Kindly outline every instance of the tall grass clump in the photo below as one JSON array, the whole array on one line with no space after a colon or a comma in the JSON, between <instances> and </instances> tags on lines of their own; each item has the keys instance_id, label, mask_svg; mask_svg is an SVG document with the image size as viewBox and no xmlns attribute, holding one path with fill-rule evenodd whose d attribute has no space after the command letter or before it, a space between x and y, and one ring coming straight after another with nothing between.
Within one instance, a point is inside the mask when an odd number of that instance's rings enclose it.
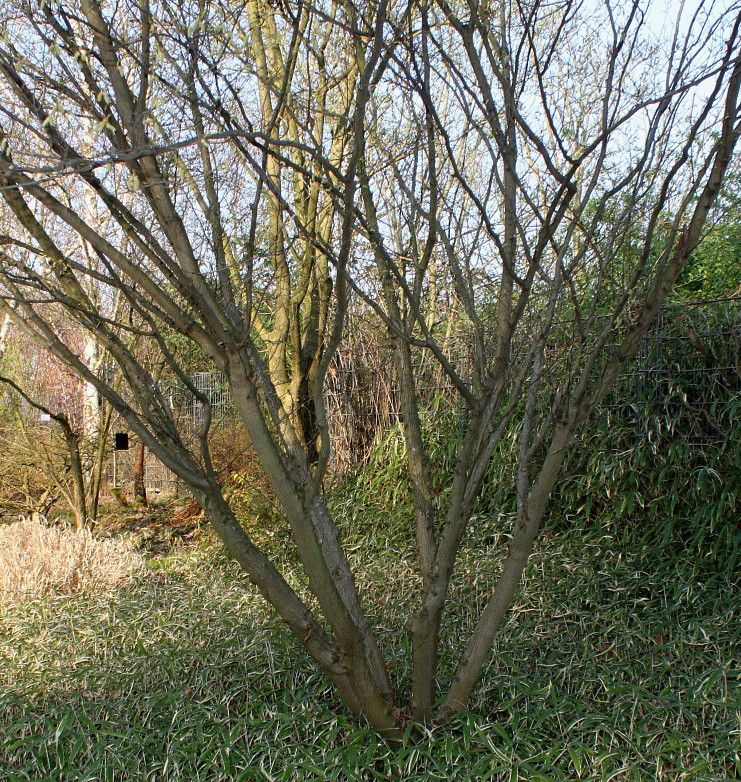
<instances>
[{"instance_id":1,"label":"tall grass clump","mask_svg":"<svg viewBox=\"0 0 741 782\"><path fill-rule=\"evenodd\" d=\"M665 545L675 544L733 570L738 563L741 528L739 524L739 488L741 484L741 398L713 405L714 420L727 431L725 436L700 438L683 435L682 418L668 406L662 410L636 410L628 408L607 411L569 464L569 469L560 489L561 502L559 524L586 523L606 525L629 535L639 535L643 541L650 537Z\"/></svg>"},{"instance_id":2,"label":"tall grass clump","mask_svg":"<svg viewBox=\"0 0 741 782\"><path fill-rule=\"evenodd\" d=\"M738 570L741 554L741 363L740 299L707 304L702 307L675 306L666 308L655 334L649 339L631 375L624 379L587 430L569 462L559 489L556 526L596 526L640 541L691 553L697 568L732 574Z\"/></svg>"},{"instance_id":3,"label":"tall grass clump","mask_svg":"<svg viewBox=\"0 0 741 782\"><path fill-rule=\"evenodd\" d=\"M141 557L135 552L133 542L128 538L98 539L88 530L77 530L65 525L49 526L37 520L23 519L17 522L0 527L0 603L7 604L30 598L77 593L90 593L111 588L129 580L141 563Z\"/></svg>"}]
</instances>

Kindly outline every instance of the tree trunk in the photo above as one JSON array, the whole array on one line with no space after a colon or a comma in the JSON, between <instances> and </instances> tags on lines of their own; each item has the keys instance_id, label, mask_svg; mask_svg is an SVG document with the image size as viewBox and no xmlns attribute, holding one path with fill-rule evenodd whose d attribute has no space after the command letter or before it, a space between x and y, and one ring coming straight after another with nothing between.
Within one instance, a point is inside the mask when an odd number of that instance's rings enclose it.
<instances>
[{"instance_id":1,"label":"tree trunk","mask_svg":"<svg viewBox=\"0 0 741 782\"><path fill-rule=\"evenodd\" d=\"M80 436L73 431L65 415L61 415L56 418L62 428L68 453L73 486L72 485L73 511L77 530L90 527L87 510L85 490L84 471L79 446Z\"/></svg>"},{"instance_id":2,"label":"tree trunk","mask_svg":"<svg viewBox=\"0 0 741 782\"><path fill-rule=\"evenodd\" d=\"M144 442L140 442L137 448L137 452L134 467L134 480L133 484L134 498L134 506L137 508L147 508L148 502L145 482L146 460L146 446Z\"/></svg>"},{"instance_id":3,"label":"tree trunk","mask_svg":"<svg viewBox=\"0 0 741 782\"><path fill-rule=\"evenodd\" d=\"M103 424L99 434L95 456L92 467L91 481L89 485L90 517L94 523L97 520L102 482L105 465L106 449L112 414L112 408L108 403L103 419Z\"/></svg>"}]
</instances>

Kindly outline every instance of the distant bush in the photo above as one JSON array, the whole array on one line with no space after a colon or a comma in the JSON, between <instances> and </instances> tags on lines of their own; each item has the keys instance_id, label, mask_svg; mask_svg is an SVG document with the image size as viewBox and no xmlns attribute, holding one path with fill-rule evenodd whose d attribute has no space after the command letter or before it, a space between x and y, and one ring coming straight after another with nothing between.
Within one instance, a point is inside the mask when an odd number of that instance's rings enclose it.
<instances>
[{"instance_id":1,"label":"distant bush","mask_svg":"<svg viewBox=\"0 0 741 782\"><path fill-rule=\"evenodd\" d=\"M112 588L129 580L142 561L129 538L97 539L87 530L77 531L67 526L48 526L39 520L23 520L0 527L0 603L11 603L19 600L53 594L90 593Z\"/></svg>"}]
</instances>

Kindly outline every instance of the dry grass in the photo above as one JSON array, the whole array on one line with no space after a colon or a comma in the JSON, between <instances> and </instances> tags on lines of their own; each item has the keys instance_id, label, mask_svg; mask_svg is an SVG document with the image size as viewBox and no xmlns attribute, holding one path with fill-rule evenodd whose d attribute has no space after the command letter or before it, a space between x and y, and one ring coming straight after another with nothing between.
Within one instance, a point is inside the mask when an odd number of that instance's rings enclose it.
<instances>
[{"instance_id":1,"label":"dry grass","mask_svg":"<svg viewBox=\"0 0 741 782\"><path fill-rule=\"evenodd\" d=\"M136 552L132 538L98 539L87 530L78 531L68 526L59 525L51 526L35 520L22 520L8 525L0 526L0 604L10 604L19 600L54 594L90 593L117 586L129 580L143 561Z\"/></svg>"}]
</instances>

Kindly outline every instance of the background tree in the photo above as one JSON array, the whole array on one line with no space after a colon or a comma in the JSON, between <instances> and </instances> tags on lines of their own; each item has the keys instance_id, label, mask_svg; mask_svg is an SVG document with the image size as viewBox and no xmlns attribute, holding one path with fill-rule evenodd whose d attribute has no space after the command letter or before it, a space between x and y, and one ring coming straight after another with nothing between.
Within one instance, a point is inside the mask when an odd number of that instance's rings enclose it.
<instances>
[{"instance_id":1,"label":"background tree","mask_svg":"<svg viewBox=\"0 0 741 782\"><path fill-rule=\"evenodd\" d=\"M740 279L741 275L741 195L738 173L734 171L728 178L727 184L718 199L712 214L712 226L697 248L680 276L677 288L678 292L683 298L691 300L706 300L741 295Z\"/></svg>"},{"instance_id":2,"label":"background tree","mask_svg":"<svg viewBox=\"0 0 741 782\"><path fill-rule=\"evenodd\" d=\"M9 491L0 507L31 516L37 513L45 517L59 498L64 500L78 529L91 527L96 520L106 453L106 441L110 420L110 408L94 411L95 421L101 423L91 429L88 416L86 390L79 378L49 352L8 328L0 344L0 382L4 383L6 415L3 437L9 461L3 472ZM84 352L89 339L62 316L55 319L57 327L68 332L68 338ZM22 486L23 500L18 496Z\"/></svg>"},{"instance_id":3,"label":"background tree","mask_svg":"<svg viewBox=\"0 0 741 782\"><path fill-rule=\"evenodd\" d=\"M186 5L67 0L40 4L11 1L1 48L0 184L7 232L0 257L4 313L67 364L114 406L143 443L185 482L231 553L338 689L350 709L390 735L398 735L407 719L444 721L465 707L498 627L512 602L573 436L626 365L698 242L738 140L741 15L704 3L665 38L651 32L642 2L605 2L588 8L569 2L319 4L200 1ZM420 585L413 624L412 691L408 709L393 690L384 655L367 617L323 489L331 450L323 392L329 365L345 334L351 296L376 313L393 340L413 502ZM195 388L167 345L171 332L188 340L226 377L246 431L283 510L315 604L303 601L241 527L224 495L210 456L210 401ZM440 630L457 554L498 442L512 428L518 432L514 494L518 510L500 580L472 630L450 688L437 692ZM436 362L466 415L452 470L435 484L420 411L420 366ZM130 345L143 339L156 346L167 370L199 401L205 413L195 449L188 446L162 388ZM91 366L48 316L58 304L98 342L115 363L124 391ZM444 296L456 303L457 325L471 335L466 367L454 358L437 314ZM95 224L81 217L86 200L108 216ZM119 296L133 316L123 318L110 303ZM86 264L82 247L90 247L100 264ZM91 297L90 279L104 295Z\"/></svg>"}]
</instances>

